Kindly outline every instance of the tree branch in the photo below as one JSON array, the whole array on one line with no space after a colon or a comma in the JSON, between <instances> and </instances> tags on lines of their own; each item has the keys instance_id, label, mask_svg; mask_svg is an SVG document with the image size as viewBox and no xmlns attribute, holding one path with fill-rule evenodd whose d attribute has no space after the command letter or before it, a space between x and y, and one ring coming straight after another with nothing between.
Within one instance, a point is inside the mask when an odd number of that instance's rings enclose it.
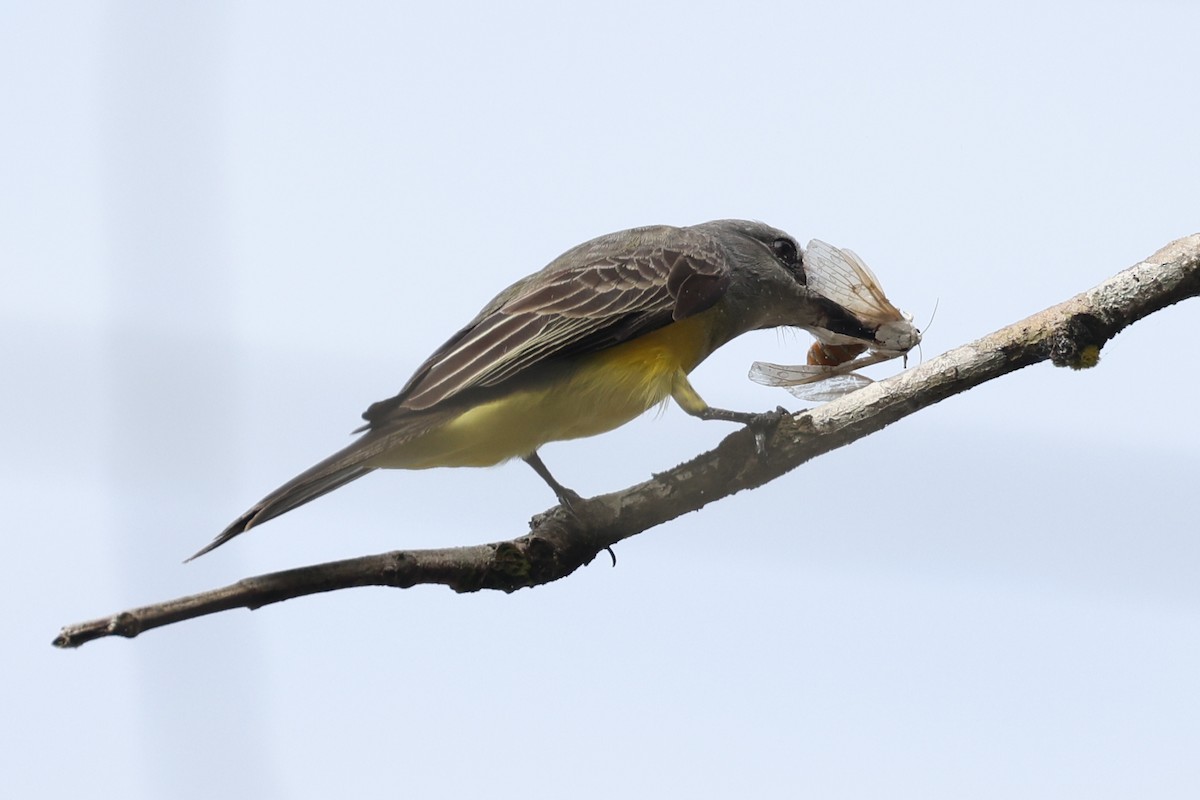
<instances>
[{"instance_id":1,"label":"tree branch","mask_svg":"<svg viewBox=\"0 0 1200 800\"><path fill-rule=\"evenodd\" d=\"M756 448L753 432L744 429L731 434L716 448L632 488L586 500L573 516L559 507L533 518L529 533L513 540L459 548L397 551L250 577L219 589L135 609L63 628L52 644L68 649L104 636L133 637L146 630L233 608L253 609L299 596L361 586L410 587L419 584L443 584L460 593L492 588L508 592L564 578L611 545L739 491L763 485L811 459L877 431L910 414L994 378L1044 360L1078 369L1095 365L1103 344L1129 325L1166 306L1200 294L1200 233L1171 243L1147 259L1082 294L914 368L809 411L785 416L766 434L765 448Z\"/></svg>"}]
</instances>

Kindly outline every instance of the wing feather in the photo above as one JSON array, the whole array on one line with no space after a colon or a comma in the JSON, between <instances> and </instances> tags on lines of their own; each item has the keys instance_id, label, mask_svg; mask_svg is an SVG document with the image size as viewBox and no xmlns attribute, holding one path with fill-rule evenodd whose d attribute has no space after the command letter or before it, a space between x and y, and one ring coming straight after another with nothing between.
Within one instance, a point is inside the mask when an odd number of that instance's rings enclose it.
<instances>
[{"instance_id":1,"label":"wing feather","mask_svg":"<svg viewBox=\"0 0 1200 800\"><path fill-rule=\"evenodd\" d=\"M626 341L713 306L728 286L730 263L710 235L688 228L656 226L601 237L565 253L541 271L518 282L497 296L480 314L425 361L396 397L375 404L363 415L371 430L410 413L428 410L460 397L465 392L497 387L525 371L558 358L589 352Z\"/></svg>"}]
</instances>

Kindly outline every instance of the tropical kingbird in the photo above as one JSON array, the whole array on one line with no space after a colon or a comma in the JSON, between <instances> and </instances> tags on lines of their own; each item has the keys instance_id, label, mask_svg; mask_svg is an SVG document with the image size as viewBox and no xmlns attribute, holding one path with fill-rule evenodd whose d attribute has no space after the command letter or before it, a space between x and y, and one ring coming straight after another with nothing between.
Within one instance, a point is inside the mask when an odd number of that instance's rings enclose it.
<instances>
[{"instance_id":1,"label":"tropical kingbird","mask_svg":"<svg viewBox=\"0 0 1200 800\"><path fill-rule=\"evenodd\" d=\"M447 466L491 466L518 456L532 466L566 506L579 497L552 478L536 451L547 442L587 437L615 429L670 397L691 416L749 424L762 416L708 407L686 376L715 349L747 331L789 325L873 342L875 330L843 307L807 288L802 250L788 234L756 221L720 220L689 227L653 226L622 231L587 241L501 292L420 366L396 396L369 406L359 439L275 490L247 511L193 557L204 554L245 531L379 468L418 469Z\"/></svg>"}]
</instances>

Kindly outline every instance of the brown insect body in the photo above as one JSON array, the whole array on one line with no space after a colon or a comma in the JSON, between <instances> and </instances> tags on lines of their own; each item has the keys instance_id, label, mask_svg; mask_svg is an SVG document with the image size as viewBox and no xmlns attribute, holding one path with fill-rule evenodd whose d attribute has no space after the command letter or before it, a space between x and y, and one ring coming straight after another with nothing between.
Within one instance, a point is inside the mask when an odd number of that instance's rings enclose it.
<instances>
[{"instance_id":1,"label":"brown insect body","mask_svg":"<svg viewBox=\"0 0 1200 800\"><path fill-rule=\"evenodd\" d=\"M852 360L861 354L867 349L866 345L858 344L827 344L817 341L810 348L807 355L807 364L815 366L823 366L834 367Z\"/></svg>"}]
</instances>

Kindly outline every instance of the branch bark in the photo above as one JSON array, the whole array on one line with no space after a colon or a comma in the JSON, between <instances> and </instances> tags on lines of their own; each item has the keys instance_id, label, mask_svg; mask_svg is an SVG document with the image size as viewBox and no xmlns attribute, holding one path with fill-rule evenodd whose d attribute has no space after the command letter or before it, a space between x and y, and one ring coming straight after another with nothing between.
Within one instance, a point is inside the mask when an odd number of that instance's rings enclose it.
<instances>
[{"instance_id":1,"label":"branch bark","mask_svg":"<svg viewBox=\"0 0 1200 800\"><path fill-rule=\"evenodd\" d=\"M766 434L765 449L756 448L753 431L739 429L710 451L628 489L588 499L574 516L557 507L532 519L530 532L516 539L469 547L396 551L250 577L229 586L64 627L52 644L69 649L105 636L133 637L149 629L233 608L257 608L300 596L360 586L409 587L420 584L442 584L460 593L492 588L508 592L564 578L613 544L737 492L760 486L816 457L875 432L912 413L992 379L1043 360L1077 369L1094 366L1104 344L1127 326L1160 309L1200 293L1200 233L1170 243L1149 258L1088 291L923 364L810 411L785 416Z\"/></svg>"}]
</instances>

